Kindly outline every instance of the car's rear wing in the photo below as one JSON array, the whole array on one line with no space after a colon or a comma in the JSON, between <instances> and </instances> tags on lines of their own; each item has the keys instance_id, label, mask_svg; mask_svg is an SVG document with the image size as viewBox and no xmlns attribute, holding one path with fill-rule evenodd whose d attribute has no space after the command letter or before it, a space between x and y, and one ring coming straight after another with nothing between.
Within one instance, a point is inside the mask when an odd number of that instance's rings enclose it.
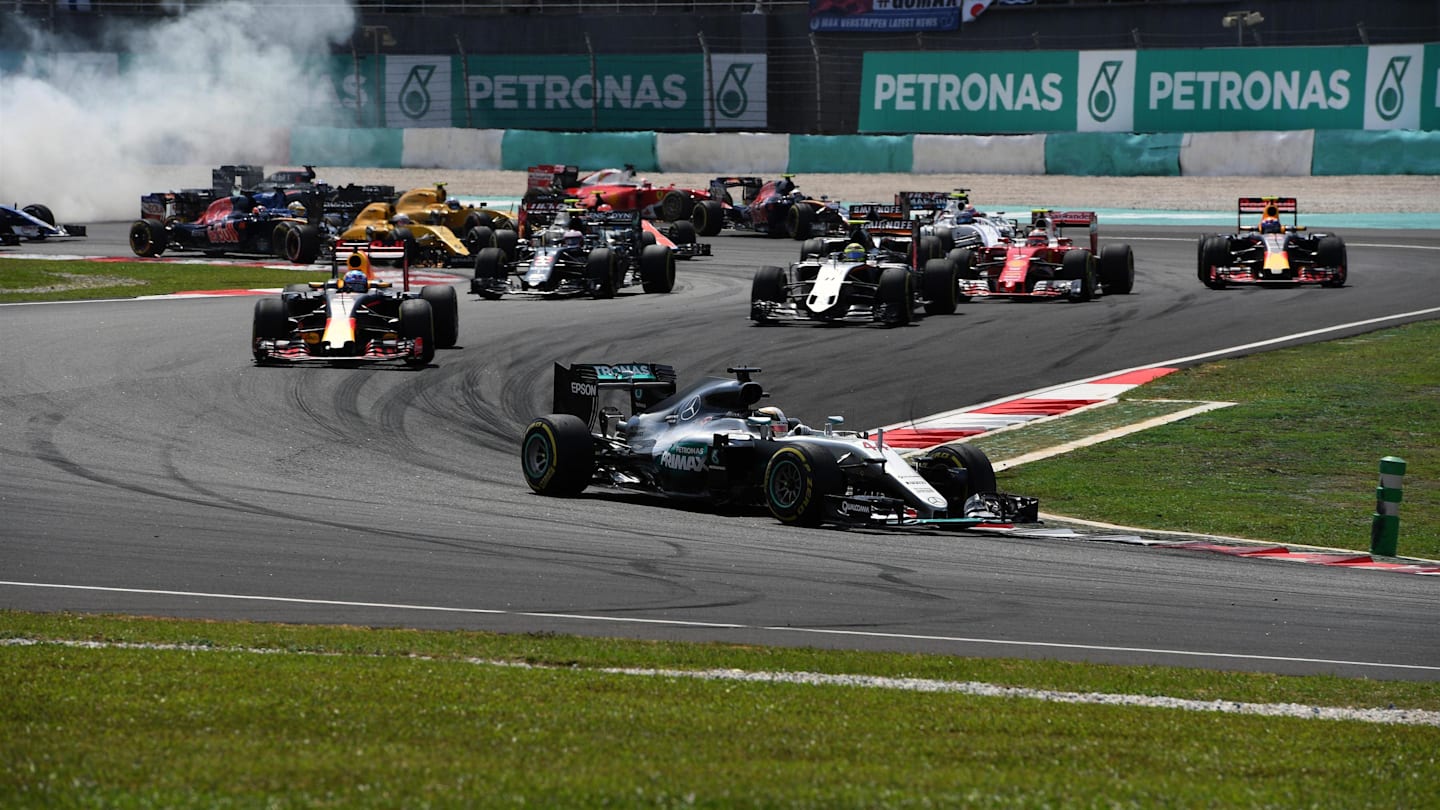
<instances>
[{"instance_id":1,"label":"car's rear wing","mask_svg":"<svg viewBox=\"0 0 1440 810\"><path fill-rule=\"evenodd\" d=\"M1049 209L1033 209L1031 213L1031 227L1043 227L1046 220L1059 231L1066 227L1086 227L1089 235L1089 246L1092 253L1098 254L1098 215L1092 211L1057 211Z\"/></svg>"},{"instance_id":2,"label":"car's rear wing","mask_svg":"<svg viewBox=\"0 0 1440 810\"><path fill-rule=\"evenodd\" d=\"M858 221L875 222L885 220L898 220L907 219L905 206L899 204L865 203L856 203L850 205L847 210L847 216L852 223Z\"/></svg>"},{"instance_id":3,"label":"car's rear wing","mask_svg":"<svg viewBox=\"0 0 1440 810\"><path fill-rule=\"evenodd\" d=\"M1292 226L1298 226L1298 202L1296 197L1242 197L1237 200L1237 229L1242 230L1255 230L1255 225L1246 226L1242 221L1246 214L1252 215L1259 214L1265 217L1278 219L1281 214L1292 214Z\"/></svg>"},{"instance_id":4,"label":"car's rear wing","mask_svg":"<svg viewBox=\"0 0 1440 810\"><path fill-rule=\"evenodd\" d=\"M672 366L653 363L589 364L578 362L567 367L557 362L554 366L553 412L572 414L587 422L593 430L598 428L602 413L624 413L614 404L623 399L628 401L629 415L643 413L676 391L677 374Z\"/></svg>"},{"instance_id":5,"label":"car's rear wing","mask_svg":"<svg viewBox=\"0 0 1440 810\"><path fill-rule=\"evenodd\" d=\"M755 196L764 184L764 179L760 177L747 176L716 177L710 181L709 186L710 195L712 199L724 201L730 188L741 188L741 202L748 204Z\"/></svg>"},{"instance_id":6,"label":"car's rear wing","mask_svg":"<svg viewBox=\"0 0 1440 810\"><path fill-rule=\"evenodd\" d=\"M376 261L386 261L399 262L402 269L402 289L408 291L410 287L407 243L383 245L360 240L356 241L336 240L332 256L332 279L339 279L341 267L347 266L351 255L357 253L365 254L372 268Z\"/></svg>"},{"instance_id":7,"label":"car's rear wing","mask_svg":"<svg viewBox=\"0 0 1440 810\"><path fill-rule=\"evenodd\" d=\"M527 189L553 189L557 191L576 186L579 178L579 167L561 164L544 164L527 167Z\"/></svg>"}]
</instances>

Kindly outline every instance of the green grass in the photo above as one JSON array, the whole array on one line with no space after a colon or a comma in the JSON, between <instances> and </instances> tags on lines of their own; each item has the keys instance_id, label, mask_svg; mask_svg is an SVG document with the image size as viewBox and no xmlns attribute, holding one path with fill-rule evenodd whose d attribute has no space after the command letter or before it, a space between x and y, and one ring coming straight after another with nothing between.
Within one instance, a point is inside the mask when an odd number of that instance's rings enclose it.
<instances>
[{"instance_id":1,"label":"green grass","mask_svg":"<svg viewBox=\"0 0 1440 810\"><path fill-rule=\"evenodd\" d=\"M1232 700L1432 709L1440 705L1440 686L1039 662L981 661L930 656L655 643L576 638L214 623L0 613L0 637L199 645L202 650L0 646L0 803L7 807L470 807L474 806L1013 807L1435 807L1434 783L1440 774L1440 728L1221 714L822 685L735 682L603 673L599 666L859 673L980 681L1008 685ZM546 668L515 668L473 663L472 659L534 663Z\"/></svg>"},{"instance_id":2,"label":"green grass","mask_svg":"<svg viewBox=\"0 0 1440 810\"><path fill-rule=\"evenodd\" d=\"M1380 458L1395 455L1407 461L1398 554L1440 560L1440 377L1440 323L1424 322L1344 339L1205 364L1169 375L1130 391L1129 399L1193 399L1233 401L1236 405L1008 470L1000 474L1003 488L1039 497L1044 512L1130 526L1237 536L1266 541L1369 551ZM989 451L991 438L980 436L975 443ZM1020 437L997 434L993 439L1016 442Z\"/></svg>"},{"instance_id":3,"label":"green grass","mask_svg":"<svg viewBox=\"0 0 1440 810\"><path fill-rule=\"evenodd\" d=\"M73 260L0 259L0 303L119 298L166 294L194 290L280 288L288 284L330 278L330 269L312 266L301 269L282 269L236 265L212 265L150 261L96 262Z\"/></svg>"}]
</instances>

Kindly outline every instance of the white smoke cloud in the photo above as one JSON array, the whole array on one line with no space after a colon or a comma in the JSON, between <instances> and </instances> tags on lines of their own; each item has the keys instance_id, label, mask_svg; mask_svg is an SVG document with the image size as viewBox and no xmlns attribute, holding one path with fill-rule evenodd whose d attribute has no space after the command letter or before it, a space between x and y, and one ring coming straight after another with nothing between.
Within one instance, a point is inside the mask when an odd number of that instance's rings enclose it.
<instances>
[{"instance_id":1,"label":"white smoke cloud","mask_svg":"<svg viewBox=\"0 0 1440 810\"><path fill-rule=\"evenodd\" d=\"M21 69L0 74L0 200L18 204L44 203L66 222L126 220L138 217L140 194L174 188L175 166L188 166L183 186L209 186L208 168L229 163L288 164L288 127L299 123L326 123L341 110L326 69L332 45L349 41L357 19L347 0L288 0L283 5L234 0L196 7L149 24L107 28L101 42L81 52L32 28L25 29L24 58Z\"/></svg>"}]
</instances>

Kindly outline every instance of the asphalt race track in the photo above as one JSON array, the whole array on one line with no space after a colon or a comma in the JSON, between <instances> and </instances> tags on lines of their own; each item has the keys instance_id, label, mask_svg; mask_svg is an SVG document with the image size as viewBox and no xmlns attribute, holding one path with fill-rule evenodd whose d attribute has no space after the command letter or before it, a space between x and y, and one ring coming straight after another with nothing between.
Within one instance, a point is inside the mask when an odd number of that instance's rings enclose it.
<instances>
[{"instance_id":1,"label":"asphalt race track","mask_svg":"<svg viewBox=\"0 0 1440 810\"><path fill-rule=\"evenodd\" d=\"M887 424L1096 375L1404 313L1406 317L1296 338L1322 340L1437 315L1440 232L1345 231L1352 270L1347 288L1206 290L1195 278L1196 232L1139 227L1105 230L1102 242L1129 241L1138 262L1135 293L1082 304L975 302L904 328L753 327L746 317L754 268L791 261L799 245L744 235L714 237L715 257L679 263L676 292L665 296L631 294L607 301L461 300L460 347L439 352L432 368L256 368L249 357L252 297L0 306L0 454L0 608L362 625L523 631L1166 665L1440 681L1440 624L1435 621L1437 578L1262 561L1110 543L931 532L882 533L787 528L766 515L684 510L658 500L596 493L574 500L543 499L530 493L519 473L518 438L530 417L548 411L553 361L668 361L688 380L739 364L758 365L773 402L812 425L837 412L855 429ZM126 256L125 223L94 224L89 240L0 249L0 256L39 252Z\"/></svg>"}]
</instances>

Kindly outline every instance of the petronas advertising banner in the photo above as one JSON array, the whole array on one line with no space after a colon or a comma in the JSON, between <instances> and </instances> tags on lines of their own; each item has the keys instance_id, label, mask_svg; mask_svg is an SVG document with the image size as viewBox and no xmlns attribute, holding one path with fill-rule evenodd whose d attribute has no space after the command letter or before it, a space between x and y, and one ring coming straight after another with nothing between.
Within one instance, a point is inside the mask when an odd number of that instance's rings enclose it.
<instances>
[{"instance_id":1,"label":"petronas advertising banner","mask_svg":"<svg viewBox=\"0 0 1440 810\"><path fill-rule=\"evenodd\" d=\"M868 133L998 133L1078 131L1177 132L1280 130L1440 129L1440 45L1364 46L998 53L952 52L867 53L864 61L859 130Z\"/></svg>"}]
</instances>

